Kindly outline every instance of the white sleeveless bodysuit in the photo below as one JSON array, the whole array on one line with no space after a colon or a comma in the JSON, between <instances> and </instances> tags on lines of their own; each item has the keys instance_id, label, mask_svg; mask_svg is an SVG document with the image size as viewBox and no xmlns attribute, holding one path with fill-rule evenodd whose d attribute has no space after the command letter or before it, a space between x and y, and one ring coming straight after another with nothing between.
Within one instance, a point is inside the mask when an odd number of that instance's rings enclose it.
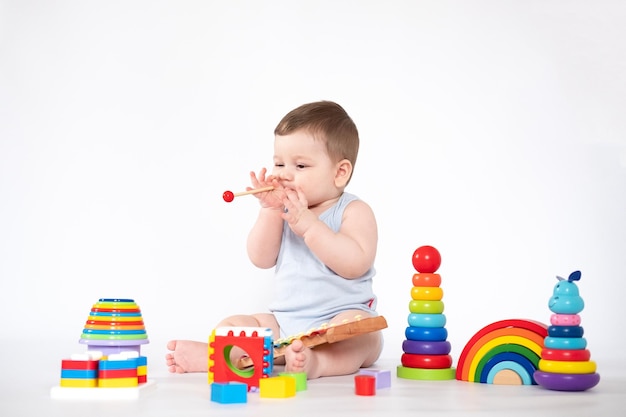
<instances>
[{"instance_id":1,"label":"white sleeveless bodysuit","mask_svg":"<svg viewBox=\"0 0 626 417\"><path fill-rule=\"evenodd\" d=\"M281 330L281 337L286 337L309 331L326 323L342 311L354 309L368 312L373 316L377 315L375 309L377 300L372 287L372 279L376 272L373 266L363 276L355 279L346 279L339 276L326 266L309 250L302 237L296 236L285 221L283 231L282 242L275 269L274 297L269 307L276 318ZM335 232L339 231L344 210L349 203L359 198L344 192L337 203L322 213L319 218Z\"/></svg>"}]
</instances>

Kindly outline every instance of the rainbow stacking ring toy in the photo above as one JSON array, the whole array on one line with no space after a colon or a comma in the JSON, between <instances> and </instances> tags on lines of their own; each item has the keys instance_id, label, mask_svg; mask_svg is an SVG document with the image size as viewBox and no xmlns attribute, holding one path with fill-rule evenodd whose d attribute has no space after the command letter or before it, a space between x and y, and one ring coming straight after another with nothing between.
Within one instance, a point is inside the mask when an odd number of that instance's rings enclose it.
<instances>
[{"instance_id":1,"label":"rainbow stacking ring toy","mask_svg":"<svg viewBox=\"0 0 626 417\"><path fill-rule=\"evenodd\" d=\"M534 378L538 385L550 390L565 391L583 391L594 387L600 382L600 376L596 371L597 366L595 361L590 360L591 354L588 349L579 313L584 309L584 301L581 296L576 282L581 279L581 271L574 271L569 276L567 280L557 276L558 282L553 289L553 294L548 302L548 306L552 313L550 320L552 325L547 329L548 333L544 340L544 347L541 351L541 358L538 363L538 368L534 373Z\"/></svg>"},{"instance_id":2,"label":"rainbow stacking ring toy","mask_svg":"<svg viewBox=\"0 0 626 417\"><path fill-rule=\"evenodd\" d=\"M141 345L149 343L142 316L139 306L131 299L102 298L92 307L80 338L79 343L88 345L88 350L99 351L104 355L126 351L135 351L140 353Z\"/></svg>"}]
</instances>

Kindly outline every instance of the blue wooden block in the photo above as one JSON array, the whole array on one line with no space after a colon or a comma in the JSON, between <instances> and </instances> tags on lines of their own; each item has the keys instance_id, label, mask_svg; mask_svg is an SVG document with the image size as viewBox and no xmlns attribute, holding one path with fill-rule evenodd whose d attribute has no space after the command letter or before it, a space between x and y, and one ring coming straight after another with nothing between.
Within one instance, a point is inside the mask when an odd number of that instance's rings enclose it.
<instances>
[{"instance_id":1,"label":"blue wooden block","mask_svg":"<svg viewBox=\"0 0 626 417\"><path fill-rule=\"evenodd\" d=\"M98 370L83 370L61 369L61 378L66 379L94 379L98 377Z\"/></svg>"},{"instance_id":2,"label":"blue wooden block","mask_svg":"<svg viewBox=\"0 0 626 417\"><path fill-rule=\"evenodd\" d=\"M224 404L247 403L247 399L248 385L240 382L235 382L219 383L215 382L211 384L211 401Z\"/></svg>"},{"instance_id":3,"label":"blue wooden block","mask_svg":"<svg viewBox=\"0 0 626 417\"><path fill-rule=\"evenodd\" d=\"M138 364L138 358L130 358L132 359L120 360L100 360L99 365L99 370L115 370L130 369L137 368Z\"/></svg>"}]
</instances>

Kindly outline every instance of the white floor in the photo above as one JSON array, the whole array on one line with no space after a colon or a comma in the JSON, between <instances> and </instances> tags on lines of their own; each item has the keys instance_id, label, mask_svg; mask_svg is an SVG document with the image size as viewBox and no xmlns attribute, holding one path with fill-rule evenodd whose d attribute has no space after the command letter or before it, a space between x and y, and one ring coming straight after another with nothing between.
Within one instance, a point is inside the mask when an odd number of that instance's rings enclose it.
<instances>
[{"instance_id":1,"label":"white floor","mask_svg":"<svg viewBox=\"0 0 626 417\"><path fill-rule=\"evenodd\" d=\"M71 417L174 416L275 416L279 415L302 416L366 415L415 416L439 415L454 416L482 415L539 417L544 416L579 416L583 417L623 415L626 402L626 376L624 363L598 363L601 382L593 389L583 392L563 392L549 391L537 386L501 386L455 381L415 381L395 378L397 359L382 359L374 368L392 370L392 387L378 391L374 397L355 396L354 391L354 376L324 378L308 382L308 389L291 398L283 399L261 399L257 393L249 393L247 404L222 405L210 401L210 390L206 374L173 375L166 372L161 357L149 357L149 378L155 385L142 393L138 399L112 400L68 400L51 398L51 389L59 383L60 359L49 352L40 352L33 347L19 347L2 344L2 355L5 361L2 371L0 395L0 416L6 417L39 415Z\"/></svg>"}]
</instances>

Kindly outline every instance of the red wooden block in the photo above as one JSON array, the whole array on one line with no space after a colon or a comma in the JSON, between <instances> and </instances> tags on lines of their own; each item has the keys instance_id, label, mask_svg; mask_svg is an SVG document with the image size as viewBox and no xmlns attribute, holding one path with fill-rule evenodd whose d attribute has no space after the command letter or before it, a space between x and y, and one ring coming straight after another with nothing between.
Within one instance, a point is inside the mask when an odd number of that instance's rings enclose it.
<instances>
[{"instance_id":1,"label":"red wooden block","mask_svg":"<svg viewBox=\"0 0 626 417\"><path fill-rule=\"evenodd\" d=\"M355 385L355 394L362 396L372 396L376 394L376 377L372 375L357 375L354 377Z\"/></svg>"},{"instance_id":2,"label":"red wooden block","mask_svg":"<svg viewBox=\"0 0 626 417\"><path fill-rule=\"evenodd\" d=\"M97 370L99 365L99 360L76 360L66 359L62 361L62 370Z\"/></svg>"}]
</instances>

